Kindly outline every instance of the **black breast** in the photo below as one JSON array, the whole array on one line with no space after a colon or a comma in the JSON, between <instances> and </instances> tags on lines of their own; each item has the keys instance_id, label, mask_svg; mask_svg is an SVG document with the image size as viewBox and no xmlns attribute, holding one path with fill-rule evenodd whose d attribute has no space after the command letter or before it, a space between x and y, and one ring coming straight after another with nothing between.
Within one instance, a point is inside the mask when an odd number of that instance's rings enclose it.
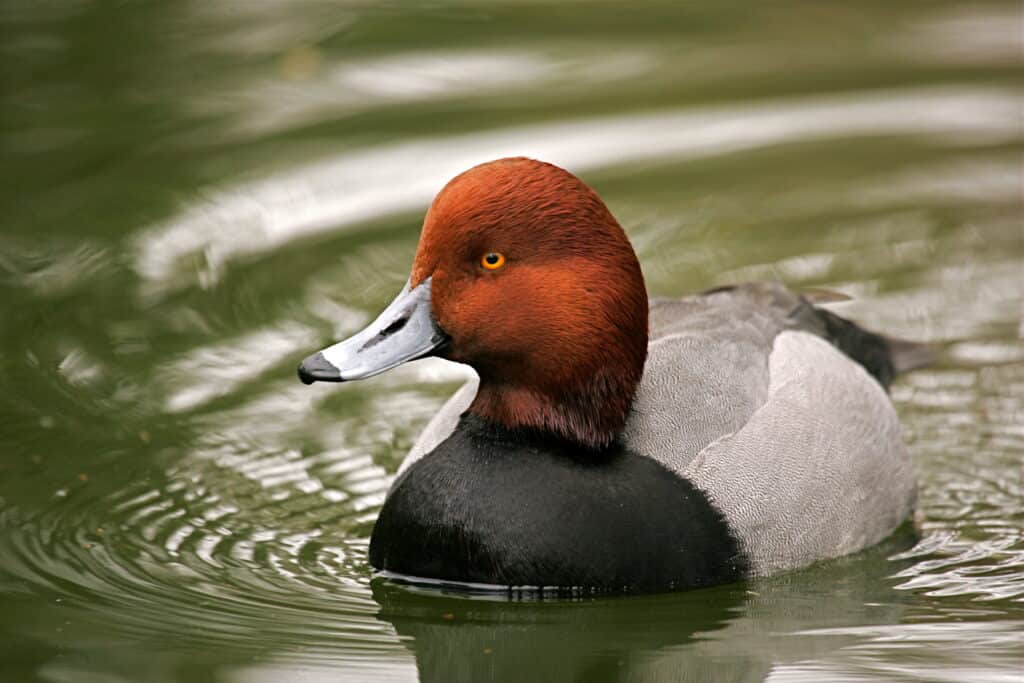
<instances>
[{"instance_id":1,"label":"black breast","mask_svg":"<svg viewBox=\"0 0 1024 683\"><path fill-rule=\"evenodd\" d=\"M736 581L745 575L746 562L724 519L700 490L654 461L618 447L597 453L558 442L510 436L471 416L464 416L455 432L396 481L382 509L372 535L369 559L374 568L424 578L514 586L580 587L608 591L651 591L684 589Z\"/></svg>"}]
</instances>

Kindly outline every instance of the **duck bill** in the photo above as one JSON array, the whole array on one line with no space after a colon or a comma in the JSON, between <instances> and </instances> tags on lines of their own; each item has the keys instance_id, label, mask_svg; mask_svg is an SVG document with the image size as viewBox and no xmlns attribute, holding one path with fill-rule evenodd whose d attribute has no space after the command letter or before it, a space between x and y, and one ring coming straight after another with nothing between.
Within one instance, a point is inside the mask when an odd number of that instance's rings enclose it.
<instances>
[{"instance_id":1,"label":"duck bill","mask_svg":"<svg viewBox=\"0 0 1024 683\"><path fill-rule=\"evenodd\" d=\"M324 349L304 359L298 369L298 376L303 383L310 384L316 381L339 382L368 378L386 371L406 362L430 355L447 341L447 336L439 327L433 318L431 302L431 280L428 278L414 288L408 283L390 305L367 327L352 337Z\"/></svg>"}]
</instances>

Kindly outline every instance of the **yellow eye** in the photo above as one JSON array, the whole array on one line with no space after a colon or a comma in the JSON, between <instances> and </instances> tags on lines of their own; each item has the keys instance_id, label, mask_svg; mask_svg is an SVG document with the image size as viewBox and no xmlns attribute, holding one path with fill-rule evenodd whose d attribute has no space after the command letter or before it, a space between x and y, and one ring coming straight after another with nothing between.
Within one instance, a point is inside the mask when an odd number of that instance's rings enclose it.
<instances>
[{"instance_id":1,"label":"yellow eye","mask_svg":"<svg viewBox=\"0 0 1024 683\"><path fill-rule=\"evenodd\" d=\"M482 257L481 264L486 270L496 270L502 267L505 263L505 258L503 254L496 252L489 252Z\"/></svg>"}]
</instances>

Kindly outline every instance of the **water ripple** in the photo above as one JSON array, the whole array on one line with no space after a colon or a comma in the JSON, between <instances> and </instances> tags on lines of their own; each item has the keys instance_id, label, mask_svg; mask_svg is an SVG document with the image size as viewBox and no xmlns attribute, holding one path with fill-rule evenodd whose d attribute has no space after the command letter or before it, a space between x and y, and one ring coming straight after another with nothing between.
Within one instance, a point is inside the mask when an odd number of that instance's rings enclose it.
<instances>
[{"instance_id":1,"label":"water ripple","mask_svg":"<svg viewBox=\"0 0 1024 683\"><path fill-rule=\"evenodd\" d=\"M191 278L182 279L180 265L188 256L201 255L204 263L202 278L217 279L227 262L239 256L266 252L303 236L357 226L375 218L423 207L447 180L468 167L495 157L525 155L548 160L580 172L617 163L657 158L692 159L742 151L773 144L836 137L908 134L941 136L945 144L972 141L1014 139L1021 134L1018 115L1022 100L1016 93L996 89L946 88L812 98L796 103L791 101L683 110L536 126L460 136L444 140L421 140L357 152L218 193L174 219L146 230L139 239L135 269L147 282L149 297L192 283Z\"/></svg>"}]
</instances>

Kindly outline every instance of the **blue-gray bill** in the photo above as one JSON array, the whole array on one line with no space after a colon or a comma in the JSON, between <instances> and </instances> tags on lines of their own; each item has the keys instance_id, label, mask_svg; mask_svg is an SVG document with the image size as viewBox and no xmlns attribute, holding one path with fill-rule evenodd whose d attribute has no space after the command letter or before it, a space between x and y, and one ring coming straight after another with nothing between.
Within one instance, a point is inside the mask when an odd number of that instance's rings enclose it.
<instances>
[{"instance_id":1,"label":"blue-gray bill","mask_svg":"<svg viewBox=\"0 0 1024 683\"><path fill-rule=\"evenodd\" d=\"M382 373L403 363L429 355L446 341L447 337L434 320L431 305L431 279L427 278L413 289L408 282L390 305L366 328L349 338L326 348L304 359L298 369L298 376L303 383L310 384L316 381L340 382L367 378Z\"/></svg>"}]
</instances>

